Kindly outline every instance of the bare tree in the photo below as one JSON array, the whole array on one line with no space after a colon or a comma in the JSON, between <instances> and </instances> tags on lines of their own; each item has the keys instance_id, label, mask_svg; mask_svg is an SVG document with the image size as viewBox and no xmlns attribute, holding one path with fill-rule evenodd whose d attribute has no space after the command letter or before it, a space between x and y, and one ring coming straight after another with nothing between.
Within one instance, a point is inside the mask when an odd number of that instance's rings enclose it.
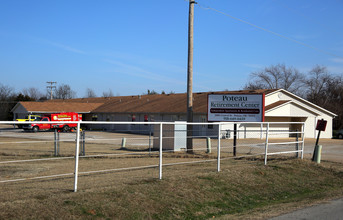
<instances>
[{"instance_id":1,"label":"bare tree","mask_svg":"<svg viewBox=\"0 0 343 220\"><path fill-rule=\"evenodd\" d=\"M319 105L324 106L327 102L329 100L327 96L324 94L328 92L328 84L332 79L331 75L328 72L326 67L317 65L315 67L310 70L307 76L304 80L306 98L310 101Z\"/></svg>"},{"instance_id":2,"label":"bare tree","mask_svg":"<svg viewBox=\"0 0 343 220\"><path fill-rule=\"evenodd\" d=\"M90 98L97 97L97 96L93 89L89 88L86 89L86 94L85 98Z\"/></svg>"},{"instance_id":3,"label":"bare tree","mask_svg":"<svg viewBox=\"0 0 343 220\"><path fill-rule=\"evenodd\" d=\"M154 95L159 93L154 90L152 90L148 89L147 92L148 93L143 93L143 95Z\"/></svg>"},{"instance_id":4,"label":"bare tree","mask_svg":"<svg viewBox=\"0 0 343 220\"><path fill-rule=\"evenodd\" d=\"M286 67L285 64L279 64L275 65L272 65L263 69L263 70L251 73L251 79L248 84L243 88L247 89L284 89L293 93L297 93L303 82L304 76L298 70L293 67Z\"/></svg>"},{"instance_id":5,"label":"bare tree","mask_svg":"<svg viewBox=\"0 0 343 220\"><path fill-rule=\"evenodd\" d=\"M39 91L40 90L34 87L29 87L31 88L25 88L22 90L22 94L25 96L28 96L37 101L38 100L40 100L43 96L44 98L44 94L43 93Z\"/></svg>"},{"instance_id":6,"label":"bare tree","mask_svg":"<svg viewBox=\"0 0 343 220\"><path fill-rule=\"evenodd\" d=\"M311 102L324 108L338 115L334 120L334 129L338 129L343 127L343 75L339 76L335 76L329 73L326 67L321 66L317 65L309 72L308 76L305 80L306 95L305 98Z\"/></svg>"},{"instance_id":7,"label":"bare tree","mask_svg":"<svg viewBox=\"0 0 343 220\"><path fill-rule=\"evenodd\" d=\"M14 89L8 86L2 85L0 82L0 120L9 120L10 111L13 107L15 104L15 102L13 101L15 97L15 94Z\"/></svg>"},{"instance_id":8,"label":"bare tree","mask_svg":"<svg viewBox=\"0 0 343 220\"><path fill-rule=\"evenodd\" d=\"M334 128L336 129L343 128L343 107L342 109L343 103L343 74L339 76L330 77L332 78L327 82L327 91L325 96L328 97L328 101L325 104L326 108L331 111L338 115L337 116L334 120Z\"/></svg>"},{"instance_id":9,"label":"bare tree","mask_svg":"<svg viewBox=\"0 0 343 220\"><path fill-rule=\"evenodd\" d=\"M110 88L108 92L105 92L104 90L102 97L106 98L109 97L113 97L114 96L112 91Z\"/></svg>"},{"instance_id":10,"label":"bare tree","mask_svg":"<svg viewBox=\"0 0 343 220\"><path fill-rule=\"evenodd\" d=\"M58 86L56 89L54 97L56 99L71 99L76 97L76 92L72 90L70 86L66 84L61 84L63 85Z\"/></svg>"},{"instance_id":11,"label":"bare tree","mask_svg":"<svg viewBox=\"0 0 343 220\"><path fill-rule=\"evenodd\" d=\"M0 100L2 101L7 100L14 96L14 89L8 86L2 85L0 82Z\"/></svg>"}]
</instances>

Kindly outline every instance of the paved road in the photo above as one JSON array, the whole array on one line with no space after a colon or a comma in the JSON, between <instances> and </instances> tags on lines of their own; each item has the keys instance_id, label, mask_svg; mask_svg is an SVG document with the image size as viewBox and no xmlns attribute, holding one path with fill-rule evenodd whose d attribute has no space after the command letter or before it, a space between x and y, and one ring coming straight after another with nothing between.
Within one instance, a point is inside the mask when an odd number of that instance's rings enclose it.
<instances>
[{"instance_id":1,"label":"paved road","mask_svg":"<svg viewBox=\"0 0 343 220\"><path fill-rule=\"evenodd\" d=\"M321 159L323 160L327 160L332 161L343 163L343 139L320 139L319 144L320 145L322 145L322 155ZM315 146L316 139L305 139L305 145L304 156L307 158L312 158L312 154Z\"/></svg>"},{"instance_id":2,"label":"paved road","mask_svg":"<svg viewBox=\"0 0 343 220\"><path fill-rule=\"evenodd\" d=\"M343 218L343 198L340 198L342 199L330 201L326 203L313 206L290 213L276 217L269 219L272 220L286 220L290 219L295 220L342 220Z\"/></svg>"}]
</instances>

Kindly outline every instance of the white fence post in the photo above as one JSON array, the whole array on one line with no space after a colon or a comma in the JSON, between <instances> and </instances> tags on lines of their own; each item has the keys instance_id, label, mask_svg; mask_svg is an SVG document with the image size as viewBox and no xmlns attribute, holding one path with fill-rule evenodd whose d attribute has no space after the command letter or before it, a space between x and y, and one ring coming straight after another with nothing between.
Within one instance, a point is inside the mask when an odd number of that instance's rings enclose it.
<instances>
[{"instance_id":1,"label":"white fence post","mask_svg":"<svg viewBox=\"0 0 343 220\"><path fill-rule=\"evenodd\" d=\"M217 171L220 172L220 149L221 133L221 124L218 124L218 138L217 153Z\"/></svg>"},{"instance_id":2,"label":"white fence post","mask_svg":"<svg viewBox=\"0 0 343 220\"><path fill-rule=\"evenodd\" d=\"M265 159L264 164L267 165L267 160L268 148L268 144L269 130L269 123L267 123L266 133L266 137L265 150Z\"/></svg>"},{"instance_id":3,"label":"white fence post","mask_svg":"<svg viewBox=\"0 0 343 220\"><path fill-rule=\"evenodd\" d=\"M77 192L78 174L78 170L79 158L79 148L80 132L80 122L77 122L77 132L76 143L75 158L75 162L74 179L74 192Z\"/></svg>"},{"instance_id":4,"label":"white fence post","mask_svg":"<svg viewBox=\"0 0 343 220\"><path fill-rule=\"evenodd\" d=\"M301 155L301 159L303 159L304 149L304 144L305 132L304 134L305 128L305 123L303 123L302 126L302 134L301 132L302 136L302 140Z\"/></svg>"},{"instance_id":5,"label":"white fence post","mask_svg":"<svg viewBox=\"0 0 343 220\"><path fill-rule=\"evenodd\" d=\"M160 123L160 127L159 142L159 179L162 179L162 142L163 144L162 137L163 137L162 134L162 123Z\"/></svg>"},{"instance_id":6,"label":"white fence post","mask_svg":"<svg viewBox=\"0 0 343 220\"><path fill-rule=\"evenodd\" d=\"M261 123L260 126L260 139L264 138L263 137L263 123Z\"/></svg>"}]
</instances>

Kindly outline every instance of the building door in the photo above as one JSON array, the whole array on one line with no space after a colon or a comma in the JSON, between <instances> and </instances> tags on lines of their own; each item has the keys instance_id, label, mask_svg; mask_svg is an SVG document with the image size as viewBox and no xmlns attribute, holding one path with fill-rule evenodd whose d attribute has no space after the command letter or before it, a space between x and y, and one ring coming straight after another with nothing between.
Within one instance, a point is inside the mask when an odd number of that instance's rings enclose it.
<instances>
[{"instance_id":1,"label":"building door","mask_svg":"<svg viewBox=\"0 0 343 220\"><path fill-rule=\"evenodd\" d=\"M290 132L297 132L295 131L301 132L302 130L302 124L290 124ZM306 121L306 117L292 117L291 120L291 122L304 122ZM298 135L295 133L292 134L292 133L288 136L291 137L295 137ZM301 134L298 134L299 139L301 136Z\"/></svg>"}]
</instances>

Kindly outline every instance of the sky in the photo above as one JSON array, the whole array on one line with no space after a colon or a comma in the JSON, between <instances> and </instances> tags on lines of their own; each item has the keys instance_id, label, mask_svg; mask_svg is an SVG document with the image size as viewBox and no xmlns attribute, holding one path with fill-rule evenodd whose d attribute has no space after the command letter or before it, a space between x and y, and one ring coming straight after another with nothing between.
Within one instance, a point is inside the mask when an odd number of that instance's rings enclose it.
<instances>
[{"instance_id":1,"label":"sky","mask_svg":"<svg viewBox=\"0 0 343 220\"><path fill-rule=\"evenodd\" d=\"M56 81L57 85L68 84L76 93L77 97L85 97L87 88L91 89L99 96L111 90L114 95L140 95L148 91L183 93L187 91L188 19L189 4L187 0L173 0L169 1L153 0L28 0L0 0L0 83L21 92L25 88L35 87L46 93L47 81ZM193 92L221 91L226 90L241 90L248 81L250 74L271 65L282 64L296 68L305 74L316 65L326 66L331 74L343 74L343 0L197 0L194 10L194 51L193 74Z\"/></svg>"}]
</instances>

